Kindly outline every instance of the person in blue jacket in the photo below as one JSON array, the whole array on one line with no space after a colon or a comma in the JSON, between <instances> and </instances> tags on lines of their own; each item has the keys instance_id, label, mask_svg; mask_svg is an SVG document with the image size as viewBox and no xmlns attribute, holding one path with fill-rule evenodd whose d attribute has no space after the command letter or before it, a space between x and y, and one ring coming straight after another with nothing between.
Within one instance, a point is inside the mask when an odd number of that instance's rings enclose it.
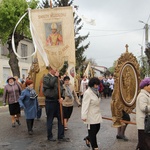
<instances>
[{"instance_id":1,"label":"person in blue jacket","mask_svg":"<svg viewBox=\"0 0 150 150\"><path fill-rule=\"evenodd\" d=\"M27 80L25 84L26 84L26 89L23 90L20 97L19 96L19 101L20 107L24 109L26 121L29 135L32 135L33 133L33 126L34 120L37 116L37 108L38 106L37 95L34 89L33 88L33 81L31 80Z\"/></svg>"}]
</instances>

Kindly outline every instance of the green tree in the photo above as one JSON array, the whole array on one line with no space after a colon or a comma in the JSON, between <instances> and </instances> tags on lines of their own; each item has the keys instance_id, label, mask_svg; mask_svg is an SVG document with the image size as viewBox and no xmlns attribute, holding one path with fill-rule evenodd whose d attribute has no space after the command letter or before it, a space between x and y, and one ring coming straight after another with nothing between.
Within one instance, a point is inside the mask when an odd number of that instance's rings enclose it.
<instances>
[{"instance_id":1,"label":"green tree","mask_svg":"<svg viewBox=\"0 0 150 150\"><path fill-rule=\"evenodd\" d=\"M110 73L109 76L110 74L113 75L114 74L115 68L117 64L117 61L114 61L113 66L109 68L108 69L108 73Z\"/></svg>"},{"instance_id":2,"label":"green tree","mask_svg":"<svg viewBox=\"0 0 150 150\"><path fill-rule=\"evenodd\" d=\"M140 75L141 79L143 79L150 74L150 72L149 65L147 61L147 57L145 56L146 57L142 57L141 62L140 71Z\"/></svg>"},{"instance_id":3,"label":"green tree","mask_svg":"<svg viewBox=\"0 0 150 150\"><path fill-rule=\"evenodd\" d=\"M16 56L13 51L11 42L13 41L11 40L13 31L16 24L20 18L26 11L28 7L33 8L34 8L37 6L37 2L39 2L35 0L31 0L28 2L25 0L2 0L0 3L0 38L2 42L2 44L6 44L7 42L9 53L9 58L10 56L9 63L10 67L13 74L13 76L17 76L20 77L20 73L19 69L18 60ZM15 45L16 49L17 49L19 42L25 38L26 37L30 37L29 26L29 21L27 16L26 16L21 23L20 23L15 32Z\"/></svg>"}]
</instances>

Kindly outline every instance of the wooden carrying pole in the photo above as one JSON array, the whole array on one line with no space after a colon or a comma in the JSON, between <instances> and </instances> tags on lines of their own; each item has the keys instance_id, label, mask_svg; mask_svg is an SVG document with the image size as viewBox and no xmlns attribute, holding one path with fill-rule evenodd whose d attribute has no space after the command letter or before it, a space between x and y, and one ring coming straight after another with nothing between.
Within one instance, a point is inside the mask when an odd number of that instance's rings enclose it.
<instances>
[{"instance_id":1,"label":"wooden carrying pole","mask_svg":"<svg viewBox=\"0 0 150 150\"><path fill-rule=\"evenodd\" d=\"M63 104L59 103L60 107L60 114L62 125L64 124L63 119L63 114L62 105ZM59 99L61 99L61 95L60 86L60 81L58 76L58 91ZM50 0L50 8L54 7L52 5L52 1Z\"/></svg>"},{"instance_id":2,"label":"wooden carrying pole","mask_svg":"<svg viewBox=\"0 0 150 150\"><path fill-rule=\"evenodd\" d=\"M123 120L119 120L122 122L128 124L136 125L136 123L134 122ZM111 120L112 122L112 118L102 117L102 119Z\"/></svg>"},{"instance_id":3,"label":"wooden carrying pole","mask_svg":"<svg viewBox=\"0 0 150 150\"><path fill-rule=\"evenodd\" d=\"M63 114L62 103L59 103L60 107L60 114L62 125L64 124L63 119ZM58 91L59 99L61 99L61 95L60 86L60 81L58 76Z\"/></svg>"}]
</instances>

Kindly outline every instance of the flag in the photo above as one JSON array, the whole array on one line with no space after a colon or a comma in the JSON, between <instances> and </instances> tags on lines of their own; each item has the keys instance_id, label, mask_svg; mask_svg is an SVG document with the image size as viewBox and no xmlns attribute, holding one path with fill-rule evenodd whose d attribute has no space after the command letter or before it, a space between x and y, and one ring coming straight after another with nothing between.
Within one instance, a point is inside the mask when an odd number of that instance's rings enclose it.
<instances>
[{"instance_id":1,"label":"flag","mask_svg":"<svg viewBox=\"0 0 150 150\"><path fill-rule=\"evenodd\" d=\"M88 78L90 74L90 78L91 77L95 76L93 75L93 71L91 67L91 63L89 62L85 71L84 74L84 76L85 74Z\"/></svg>"},{"instance_id":2,"label":"flag","mask_svg":"<svg viewBox=\"0 0 150 150\"><path fill-rule=\"evenodd\" d=\"M73 12L72 7L59 7L55 8L37 9L31 10L30 8L29 12L30 28L34 44L38 52L37 56L39 61L39 67L40 65L42 69L44 63L46 67L50 65L50 66L59 70L63 67L64 63L64 61L68 60L68 64L72 64L71 66L75 65L75 51L74 30L74 23Z\"/></svg>"}]
</instances>

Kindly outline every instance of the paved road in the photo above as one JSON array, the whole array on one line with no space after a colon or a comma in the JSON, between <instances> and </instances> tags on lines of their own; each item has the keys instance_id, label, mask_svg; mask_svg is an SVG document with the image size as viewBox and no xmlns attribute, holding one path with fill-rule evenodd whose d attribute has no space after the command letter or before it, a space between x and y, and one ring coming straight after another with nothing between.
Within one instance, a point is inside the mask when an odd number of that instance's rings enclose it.
<instances>
[{"instance_id":1,"label":"paved road","mask_svg":"<svg viewBox=\"0 0 150 150\"><path fill-rule=\"evenodd\" d=\"M46 134L46 124L45 111L43 108L43 112L42 117L39 121L35 119L34 130L34 135L30 136L28 135L25 122L24 113L22 112L21 122L21 126L17 126L14 128L11 127L11 123L10 118L8 111L8 107L0 107L0 150L90 150L86 146L83 140L83 139L86 135L87 131L86 129L86 125L84 125L80 118L80 110L82 109L75 106L74 109L72 116L70 120L68 128L69 128L68 131L65 131L65 136L70 138L72 140L69 142L51 142L47 141ZM101 124L101 128L98 134L98 143L100 150L135 150L137 142L137 130L135 125L129 125L127 128L126 135L129 139L129 141L127 142L121 140L117 140L116 137L116 133L117 129L110 126L112 126L112 122L107 120L103 120L103 123ZM110 107L110 99L102 99L101 104L101 106L102 116L106 117L110 117L111 116ZM55 137L57 137L57 120L54 120L53 130L54 136ZM132 121L135 121L135 115L133 114L130 116L132 117Z\"/></svg>"}]
</instances>

